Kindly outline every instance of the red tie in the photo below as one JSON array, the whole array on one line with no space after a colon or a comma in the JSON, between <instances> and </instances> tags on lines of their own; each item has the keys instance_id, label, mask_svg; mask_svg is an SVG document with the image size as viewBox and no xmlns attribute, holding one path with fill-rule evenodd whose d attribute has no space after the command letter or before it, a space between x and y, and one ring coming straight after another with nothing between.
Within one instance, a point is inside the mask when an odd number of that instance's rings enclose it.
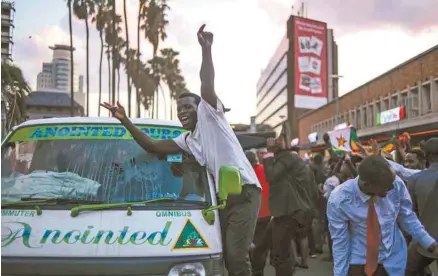
<instances>
[{"instance_id":1,"label":"red tie","mask_svg":"<svg viewBox=\"0 0 438 276\"><path fill-rule=\"evenodd\" d=\"M365 272L367 276L372 276L375 271L376 271L378 263L379 252L380 238L380 228L376 211L374 204L373 196L369 201L369 204L367 220L367 244L366 259Z\"/></svg>"}]
</instances>

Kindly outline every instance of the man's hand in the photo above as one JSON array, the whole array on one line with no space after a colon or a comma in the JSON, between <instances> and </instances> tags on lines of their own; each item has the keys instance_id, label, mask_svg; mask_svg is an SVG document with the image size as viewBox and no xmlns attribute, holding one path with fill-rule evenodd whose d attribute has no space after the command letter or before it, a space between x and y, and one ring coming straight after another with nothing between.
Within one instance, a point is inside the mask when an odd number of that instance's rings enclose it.
<instances>
[{"instance_id":1,"label":"man's hand","mask_svg":"<svg viewBox=\"0 0 438 276\"><path fill-rule=\"evenodd\" d=\"M209 47L212 45L213 41L213 33L209 32L205 32L204 29L206 25L204 23L199 29L197 35L199 44L203 47Z\"/></svg>"},{"instance_id":2,"label":"man's hand","mask_svg":"<svg viewBox=\"0 0 438 276\"><path fill-rule=\"evenodd\" d=\"M117 106L114 106L106 102L99 104L103 107L107 109L111 112L112 116L122 121L126 118L126 113L124 108L117 100Z\"/></svg>"},{"instance_id":3,"label":"man's hand","mask_svg":"<svg viewBox=\"0 0 438 276\"><path fill-rule=\"evenodd\" d=\"M380 155L380 148L378 143L375 139L372 139L370 140L371 150L374 155Z\"/></svg>"},{"instance_id":4,"label":"man's hand","mask_svg":"<svg viewBox=\"0 0 438 276\"><path fill-rule=\"evenodd\" d=\"M437 260L438 260L438 244L436 243L435 243L431 246L431 250L430 250Z\"/></svg>"}]
</instances>

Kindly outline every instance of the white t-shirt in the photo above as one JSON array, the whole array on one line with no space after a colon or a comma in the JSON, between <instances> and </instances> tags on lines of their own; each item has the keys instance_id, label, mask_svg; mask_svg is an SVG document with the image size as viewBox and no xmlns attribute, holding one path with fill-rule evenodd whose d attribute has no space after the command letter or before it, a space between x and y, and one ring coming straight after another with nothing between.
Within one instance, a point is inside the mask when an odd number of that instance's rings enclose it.
<instances>
[{"instance_id":1,"label":"white t-shirt","mask_svg":"<svg viewBox=\"0 0 438 276\"><path fill-rule=\"evenodd\" d=\"M225 165L237 167L240 171L243 184L253 184L261 188L261 186L252 167L245 154L234 132L225 117L222 104L218 99L217 110L202 99L198 106L197 115L198 120L195 130L190 133L185 133L174 139L175 143L183 150L188 153L193 155L202 166L206 166L210 174L213 176L216 183L216 189L218 192L218 187L219 171L220 167Z\"/></svg>"}]
</instances>

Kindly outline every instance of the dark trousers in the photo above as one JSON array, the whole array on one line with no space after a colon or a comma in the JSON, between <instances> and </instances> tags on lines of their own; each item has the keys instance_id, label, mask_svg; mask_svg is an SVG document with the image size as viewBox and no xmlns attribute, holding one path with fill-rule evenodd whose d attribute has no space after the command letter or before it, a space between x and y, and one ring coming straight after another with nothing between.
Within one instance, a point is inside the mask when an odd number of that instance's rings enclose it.
<instances>
[{"instance_id":1,"label":"dark trousers","mask_svg":"<svg viewBox=\"0 0 438 276\"><path fill-rule=\"evenodd\" d=\"M301 223L292 215L288 215L276 218L271 221L272 225L272 240L271 261L271 265L275 267L276 276L288 276L293 275L295 263L294 262L294 257L291 251L291 241L297 238L306 238L308 230L308 225Z\"/></svg>"},{"instance_id":2,"label":"dark trousers","mask_svg":"<svg viewBox=\"0 0 438 276\"><path fill-rule=\"evenodd\" d=\"M270 257L270 264L276 268L276 276L289 275L293 275L295 263L290 246L294 236L289 234L294 232L288 224L284 222L282 217L280 220L276 219L272 219L267 226L265 234L262 240L254 249L252 267L254 276L263 276L266 259L266 255L269 250L271 250ZM283 267L287 270L282 271ZM274 250L274 244L276 247ZM286 249L288 253L285 253Z\"/></svg>"},{"instance_id":3,"label":"dark trousers","mask_svg":"<svg viewBox=\"0 0 438 276\"><path fill-rule=\"evenodd\" d=\"M330 256L333 257L332 247L333 243L331 237L331 235L329 229L329 224L326 212L325 213L325 223L327 236L329 252L330 252Z\"/></svg>"},{"instance_id":4,"label":"dark trousers","mask_svg":"<svg viewBox=\"0 0 438 276\"><path fill-rule=\"evenodd\" d=\"M263 218L259 218L257 222L256 227L254 238L254 243L255 247L252 253L252 271L254 276L263 276L265 266L268 253L271 249L272 245L272 226L270 222L270 217Z\"/></svg>"},{"instance_id":5,"label":"dark trousers","mask_svg":"<svg viewBox=\"0 0 438 276\"><path fill-rule=\"evenodd\" d=\"M228 275L233 276L251 276L251 267L248 252L253 239L259 209L261 200L261 192L259 188L254 185L244 185L240 195L231 195L228 197L226 209L219 211L222 234L222 241L224 254L225 266L228 271Z\"/></svg>"},{"instance_id":6,"label":"dark trousers","mask_svg":"<svg viewBox=\"0 0 438 276\"><path fill-rule=\"evenodd\" d=\"M421 276L425 275L424 273L424 269L432 263L436 259L426 257L420 254L417 249L417 245L411 243L408 248L407 266L406 267L405 276Z\"/></svg>"},{"instance_id":7,"label":"dark trousers","mask_svg":"<svg viewBox=\"0 0 438 276\"><path fill-rule=\"evenodd\" d=\"M364 270L366 266L362 265L350 265L349 272L349 276L367 276ZM379 264L376 270L373 275L374 276L388 276L388 274L382 265ZM402 276L401 274L400 276Z\"/></svg>"},{"instance_id":8,"label":"dark trousers","mask_svg":"<svg viewBox=\"0 0 438 276\"><path fill-rule=\"evenodd\" d=\"M308 242L309 252L311 255L316 254L316 243L314 234L313 225L309 228L308 237ZM299 241L297 241L297 246L298 248Z\"/></svg>"}]
</instances>

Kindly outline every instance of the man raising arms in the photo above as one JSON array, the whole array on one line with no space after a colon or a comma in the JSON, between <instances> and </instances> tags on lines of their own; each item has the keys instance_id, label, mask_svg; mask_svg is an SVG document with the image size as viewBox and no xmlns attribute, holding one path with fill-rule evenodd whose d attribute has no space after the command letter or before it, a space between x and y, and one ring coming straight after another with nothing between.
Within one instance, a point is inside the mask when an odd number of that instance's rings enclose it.
<instances>
[{"instance_id":1,"label":"man raising arms","mask_svg":"<svg viewBox=\"0 0 438 276\"><path fill-rule=\"evenodd\" d=\"M172 154L186 152L194 156L201 166L206 166L208 171L215 181L217 191L219 168L224 165L236 166L240 171L243 185L242 194L235 196L229 195L226 208L220 212L225 263L230 276L251 275L248 257L248 251L253 238L261 197L261 191L260 184L251 165L247 159L235 134L224 115L225 109L215 93L214 84L214 70L211 51L213 39L213 33L203 31L206 25L202 25L198 31L198 41L202 49L202 63L200 72L201 86L201 97L192 93L181 94L177 102L177 109L178 117L182 124L183 128L189 131L172 140L154 140L134 126L127 116L124 109L119 103L115 106L105 103L101 105L108 109L118 119L132 135L138 144L148 152L163 154Z\"/></svg>"}]
</instances>

